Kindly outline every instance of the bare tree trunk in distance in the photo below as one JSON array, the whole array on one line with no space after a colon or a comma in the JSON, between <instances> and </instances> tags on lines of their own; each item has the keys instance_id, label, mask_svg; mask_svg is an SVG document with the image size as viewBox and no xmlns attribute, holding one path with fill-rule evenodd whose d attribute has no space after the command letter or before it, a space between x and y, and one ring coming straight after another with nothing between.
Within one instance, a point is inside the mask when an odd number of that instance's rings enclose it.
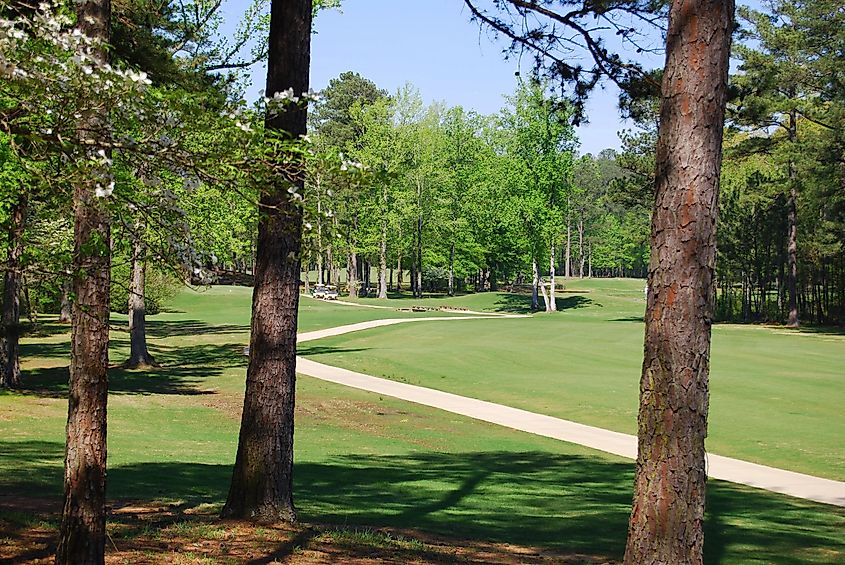
<instances>
[{"instance_id":1,"label":"bare tree trunk in distance","mask_svg":"<svg viewBox=\"0 0 845 565\"><path fill-rule=\"evenodd\" d=\"M358 261L356 251L350 251L347 257L347 282L348 294L350 298L358 298L358 274L357 267Z\"/></svg>"},{"instance_id":2,"label":"bare tree trunk in distance","mask_svg":"<svg viewBox=\"0 0 845 565\"><path fill-rule=\"evenodd\" d=\"M77 183L73 194L75 226L73 262L75 303L72 313L72 335L69 386L69 402L64 469L64 499L58 546L55 561L57 565L104 564L106 511L105 501L107 448L106 441L107 427L110 260L110 217L104 201L95 197L94 181ZM110 39L111 0L90 0L77 5L77 25L82 33L105 43ZM105 127L105 117L90 110L79 119L80 137L89 138L89 133ZM108 60L108 55L104 45L92 49L89 55L104 63ZM98 148L90 145L89 156L94 157Z\"/></svg>"},{"instance_id":3,"label":"bare tree trunk in distance","mask_svg":"<svg viewBox=\"0 0 845 565\"><path fill-rule=\"evenodd\" d=\"M584 278L585 261L586 259L584 249L584 227L583 214L579 217L578 228L578 237L579 239L578 243L579 251L579 278Z\"/></svg>"},{"instance_id":4,"label":"bare tree trunk in distance","mask_svg":"<svg viewBox=\"0 0 845 565\"><path fill-rule=\"evenodd\" d=\"M382 211L381 232L381 236L379 252L379 280L378 299L387 299L388 284L387 275L388 268L387 265L387 243L388 221L387 215L388 197L388 192L386 184L382 189L382 202L384 207Z\"/></svg>"},{"instance_id":5,"label":"bare tree trunk in distance","mask_svg":"<svg viewBox=\"0 0 845 565\"><path fill-rule=\"evenodd\" d=\"M555 293L555 244L553 240L550 242L549 265L549 311L553 312L557 311Z\"/></svg>"},{"instance_id":6,"label":"bare tree trunk in distance","mask_svg":"<svg viewBox=\"0 0 845 565\"><path fill-rule=\"evenodd\" d=\"M72 290L72 280L68 278L63 281L62 286L61 303L60 312L58 320L59 323L71 323L72 319L72 307L70 294Z\"/></svg>"},{"instance_id":7,"label":"bare tree trunk in distance","mask_svg":"<svg viewBox=\"0 0 845 565\"><path fill-rule=\"evenodd\" d=\"M638 454L634 496L624 563L631 565L666 564L701 564L703 557L703 529L706 477L704 441L707 431L709 357L713 302L716 228L723 126L734 0L675 0L671 1L657 151L657 163L644 353L638 424Z\"/></svg>"},{"instance_id":8,"label":"bare tree trunk in distance","mask_svg":"<svg viewBox=\"0 0 845 565\"><path fill-rule=\"evenodd\" d=\"M131 274L128 303L128 310L130 341L130 355L123 367L130 369L148 368L158 366L147 347L145 327L145 291L146 249L142 239L143 224L139 221L136 225L136 238L133 244L133 252L131 260Z\"/></svg>"},{"instance_id":9,"label":"bare tree trunk in distance","mask_svg":"<svg viewBox=\"0 0 845 565\"><path fill-rule=\"evenodd\" d=\"M536 257L532 257L532 304L531 306L532 310L539 310L539 287L540 281L539 268L538 263Z\"/></svg>"},{"instance_id":10,"label":"bare tree trunk in distance","mask_svg":"<svg viewBox=\"0 0 845 565\"><path fill-rule=\"evenodd\" d=\"M565 270L565 278L568 279L571 277L571 213L567 213L566 239L564 268ZM568 198L567 206L569 207L569 200Z\"/></svg>"},{"instance_id":11,"label":"bare tree trunk in distance","mask_svg":"<svg viewBox=\"0 0 845 565\"><path fill-rule=\"evenodd\" d=\"M798 327L800 323L797 294L798 279L797 260L797 170L794 162L790 159L789 166L789 179L790 189L787 204L787 261L788 265L787 272L788 306L789 310L787 322L788 327ZM797 138L797 112L793 109L789 114L788 137L793 144Z\"/></svg>"},{"instance_id":12,"label":"bare tree trunk in distance","mask_svg":"<svg viewBox=\"0 0 845 565\"><path fill-rule=\"evenodd\" d=\"M302 209L288 197L287 189L293 184L301 190L304 186L304 166L295 155L276 155L280 165L274 182L261 192L258 244L250 346L250 355L238 449L230 490L222 513L223 517L252 519L263 521L294 521L296 517L292 491L297 317L302 229ZM272 0L266 94L270 97L291 87L297 95L308 91L312 10L312 0ZM288 132L294 139L306 133L306 108L302 106L291 106L266 118L267 128Z\"/></svg>"},{"instance_id":13,"label":"bare tree trunk in distance","mask_svg":"<svg viewBox=\"0 0 845 565\"><path fill-rule=\"evenodd\" d=\"M19 351L20 327L20 297L22 282L20 259L23 253L23 240L28 204L27 196L24 192L9 211L8 241L7 262L5 271L2 304L2 312L0 316L0 388L14 389L19 387L21 377Z\"/></svg>"},{"instance_id":14,"label":"bare tree trunk in distance","mask_svg":"<svg viewBox=\"0 0 845 565\"><path fill-rule=\"evenodd\" d=\"M455 243L453 238L450 247L449 265L448 276L448 296L455 296L454 283L455 280L454 273Z\"/></svg>"}]
</instances>

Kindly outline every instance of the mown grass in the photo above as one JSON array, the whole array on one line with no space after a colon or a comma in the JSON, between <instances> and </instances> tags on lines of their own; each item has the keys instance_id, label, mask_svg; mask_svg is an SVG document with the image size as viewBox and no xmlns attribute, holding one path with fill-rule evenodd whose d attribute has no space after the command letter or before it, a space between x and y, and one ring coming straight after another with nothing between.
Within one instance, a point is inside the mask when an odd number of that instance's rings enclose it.
<instances>
[{"instance_id":1,"label":"mown grass","mask_svg":"<svg viewBox=\"0 0 845 565\"><path fill-rule=\"evenodd\" d=\"M518 432L403 402L303 377L298 382L295 484L301 519L353 532L385 527L414 529L459 539L478 539L550 548L618 560L623 552L634 465L626 461L576 446ZM246 342L249 298L246 289L213 289L205 294L180 296L169 312L151 319L151 350L165 367L150 372L113 371L109 411L109 500L173 505L182 509L218 509L225 498L234 458L246 360L239 351ZM845 511L720 482L709 484L706 527L707 563L830 563L845 560ZM67 335L56 330L50 337L25 339L25 391L0 394L0 494L35 499L60 495L62 471ZM395 312L304 302L302 325L311 328L353 322L373 316L396 316ZM221 535L218 527L184 525L160 527L157 536L180 535L215 538ZM498 320L500 345L522 338L507 329L514 322L536 322L540 336L547 330L548 316L527 320ZM338 533L342 543L381 545L383 540ZM112 358L118 362L126 352L125 334L116 331ZM489 322L471 321L454 339L466 339ZM426 324L413 324L425 336ZM26 513L15 518L24 526Z\"/></svg>"},{"instance_id":2,"label":"mown grass","mask_svg":"<svg viewBox=\"0 0 845 565\"><path fill-rule=\"evenodd\" d=\"M571 290L557 299L562 311L554 315L539 314L529 319L498 319L388 327L321 340L321 354L312 356L318 361L400 381L457 393L632 434L636 433L639 377L642 358L644 297L642 281L609 280L569 281ZM713 328L709 450L715 453L845 481L845 451L842 447L841 430L845 430L845 334L815 329L797 331L761 326L720 324ZM433 300L475 308L519 310L529 297L490 294Z\"/></svg>"}]
</instances>

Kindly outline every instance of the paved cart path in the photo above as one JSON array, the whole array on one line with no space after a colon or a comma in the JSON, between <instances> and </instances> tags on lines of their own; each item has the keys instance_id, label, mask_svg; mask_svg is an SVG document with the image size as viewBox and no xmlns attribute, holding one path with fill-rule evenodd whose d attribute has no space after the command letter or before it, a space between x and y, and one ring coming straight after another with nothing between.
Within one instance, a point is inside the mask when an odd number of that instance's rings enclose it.
<instances>
[{"instance_id":1,"label":"paved cart path","mask_svg":"<svg viewBox=\"0 0 845 565\"><path fill-rule=\"evenodd\" d=\"M432 407L525 432L577 444L630 459L637 459L637 437L485 401L418 386L401 383L319 363L303 357L297 357L297 372L311 377ZM708 477L746 485L813 501L845 507L845 483L711 454L707 455ZM376 320L298 334L299 343L363 330L398 324L422 322L445 322L457 320L490 319L474 316L402 318ZM501 318L517 318L525 316L505 315Z\"/></svg>"}]
</instances>

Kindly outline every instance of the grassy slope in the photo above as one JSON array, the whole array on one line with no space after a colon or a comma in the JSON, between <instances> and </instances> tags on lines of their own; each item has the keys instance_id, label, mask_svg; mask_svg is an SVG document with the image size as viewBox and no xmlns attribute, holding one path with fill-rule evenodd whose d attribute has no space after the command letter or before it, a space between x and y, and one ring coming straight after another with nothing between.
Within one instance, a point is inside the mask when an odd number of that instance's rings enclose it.
<instances>
[{"instance_id":1,"label":"grassy slope","mask_svg":"<svg viewBox=\"0 0 845 565\"><path fill-rule=\"evenodd\" d=\"M394 326L322 340L315 360L397 380L471 396L628 433L636 433L637 394L642 352L644 300L641 281L573 281L567 286L589 292L566 292L558 301L564 311L552 316L541 314L529 319L454 322L447 325ZM845 334L796 332L757 326L717 325L713 332L709 451L845 481L845 452L842 448L841 430L845 429L845 368ZM465 305L472 308L519 310L520 298L489 294L417 302Z\"/></svg>"},{"instance_id":2,"label":"grassy slope","mask_svg":"<svg viewBox=\"0 0 845 565\"><path fill-rule=\"evenodd\" d=\"M448 535L546 546L619 558L623 549L633 470L630 463L571 445L524 434L418 406L301 377L298 388L296 489L302 519L327 523L418 528ZM205 295L183 295L173 308L182 312L161 315L151 322L152 350L167 368L151 373L113 371L110 402L109 495L114 499L179 502L191 507L203 504L220 505L225 495L235 450L245 359L237 353L246 338L248 291L217 289ZM845 559L845 511L715 482L710 485L707 521L707 555L710 563L825 563ZM63 391L68 336L57 333L51 337L26 340L25 376L31 388L21 394L0 394L0 493L16 495L58 495L61 483L62 438L66 406ZM303 326L316 327L394 313L319 304L303 312ZM117 333L113 359L120 359L125 352L125 335Z\"/></svg>"}]
</instances>

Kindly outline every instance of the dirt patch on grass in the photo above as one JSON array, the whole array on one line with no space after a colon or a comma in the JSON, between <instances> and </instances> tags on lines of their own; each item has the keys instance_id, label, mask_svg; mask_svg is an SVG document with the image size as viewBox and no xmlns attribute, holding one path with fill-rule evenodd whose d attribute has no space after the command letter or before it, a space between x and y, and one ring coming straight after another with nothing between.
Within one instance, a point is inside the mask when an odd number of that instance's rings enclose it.
<instances>
[{"instance_id":1,"label":"dirt patch on grass","mask_svg":"<svg viewBox=\"0 0 845 565\"><path fill-rule=\"evenodd\" d=\"M510 544L452 539L411 530L359 528L312 524L262 524L218 519L216 509L207 507L195 508L150 505L139 503L120 503L111 508L109 514L106 562L110 564L231 564L244 563L253 565L279 563L302 565L340 563L356 565L375 564L545 564L585 564L616 563L599 556L573 554ZM0 501L0 563L52 564L58 528L58 499L2 497Z\"/></svg>"}]
</instances>

